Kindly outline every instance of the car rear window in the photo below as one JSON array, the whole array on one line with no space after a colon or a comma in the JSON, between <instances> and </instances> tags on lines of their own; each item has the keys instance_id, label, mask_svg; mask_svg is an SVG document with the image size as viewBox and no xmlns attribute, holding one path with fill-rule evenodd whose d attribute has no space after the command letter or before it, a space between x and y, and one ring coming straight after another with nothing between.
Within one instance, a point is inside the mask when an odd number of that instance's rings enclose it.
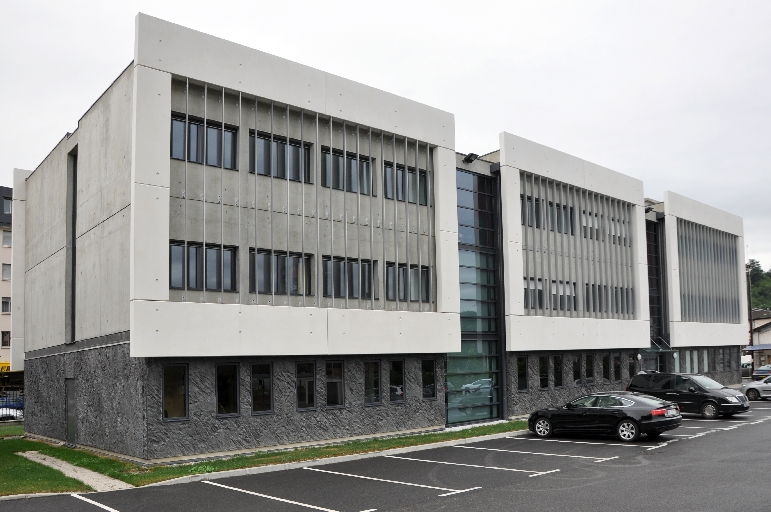
<instances>
[{"instance_id":1,"label":"car rear window","mask_svg":"<svg viewBox=\"0 0 771 512\"><path fill-rule=\"evenodd\" d=\"M639 405L654 407L659 407L662 405L663 401L652 396L646 395L634 395L633 400Z\"/></svg>"},{"instance_id":2,"label":"car rear window","mask_svg":"<svg viewBox=\"0 0 771 512\"><path fill-rule=\"evenodd\" d=\"M639 375L634 376L630 383L630 387L641 389L646 389L650 387L649 380L650 375L643 375L637 374Z\"/></svg>"}]
</instances>

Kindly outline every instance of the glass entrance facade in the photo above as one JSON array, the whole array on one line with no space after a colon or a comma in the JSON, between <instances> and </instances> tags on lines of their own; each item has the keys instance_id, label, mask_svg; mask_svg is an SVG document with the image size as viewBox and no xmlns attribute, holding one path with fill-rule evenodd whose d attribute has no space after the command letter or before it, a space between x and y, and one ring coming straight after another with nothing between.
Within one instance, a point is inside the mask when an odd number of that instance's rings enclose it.
<instances>
[{"instance_id":1,"label":"glass entrance facade","mask_svg":"<svg viewBox=\"0 0 771 512\"><path fill-rule=\"evenodd\" d=\"M446 387L447 424L499 418L503 385L501 380L499 283L497 189L495 179L458 169L456 175L457 184L461 314L461 352L448 354Z\"/></svg>"}]
</instances>

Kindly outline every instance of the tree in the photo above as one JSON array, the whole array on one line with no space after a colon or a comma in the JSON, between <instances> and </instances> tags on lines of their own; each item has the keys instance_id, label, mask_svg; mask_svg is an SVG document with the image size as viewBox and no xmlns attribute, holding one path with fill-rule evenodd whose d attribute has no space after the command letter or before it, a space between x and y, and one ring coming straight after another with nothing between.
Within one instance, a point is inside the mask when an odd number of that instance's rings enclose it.
<instances>
[{"instance_id":1,"label":"tree","mask_svg":"<svg viewBox=\"0 0 771 512\"><path fill-rule=\"evenodd\" d=\"M754 259L750 259L746 266L747 271L749 272L749 276L750 282L753 286L760 281L769 276L764 272L759 262Z\"/></svg>"}]
</instances>

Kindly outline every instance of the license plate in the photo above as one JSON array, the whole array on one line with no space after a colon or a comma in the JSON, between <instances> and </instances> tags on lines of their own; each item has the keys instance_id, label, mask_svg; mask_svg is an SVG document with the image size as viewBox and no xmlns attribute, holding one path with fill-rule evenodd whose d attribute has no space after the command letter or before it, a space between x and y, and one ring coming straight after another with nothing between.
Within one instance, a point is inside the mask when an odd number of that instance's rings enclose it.
<instances>
[{"instance_id":1,"label":"license plate","mask_svg":"<svg viewBox=\"0 0 771 512\"><path fill-rule=\"evenodd\" d=\"M670 417L675 416L677 415L677 411L674 409L668 409L666 412L666 417Z\"/></svg>"}]
</instances>

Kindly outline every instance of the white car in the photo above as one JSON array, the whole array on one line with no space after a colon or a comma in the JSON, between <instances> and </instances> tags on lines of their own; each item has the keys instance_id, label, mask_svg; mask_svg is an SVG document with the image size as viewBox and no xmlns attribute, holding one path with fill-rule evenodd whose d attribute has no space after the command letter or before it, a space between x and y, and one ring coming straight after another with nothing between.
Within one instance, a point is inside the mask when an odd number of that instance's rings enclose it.
<instances>
[{"instance_id":1,"label":"white car","mask_svg":"<svg viewBox=\"0 0 771 512\"><path fill-rule=\"evenodd\" d=\"M3 407L5 408L0 408L0 421L23 420L23 410L19 409L11 408Z\"/></svg>"},{"instance_id":2,"label":"white car","mask_svg":"<svg viewBox=\"0 0 771 512\"><path fill-rule=\"evenodd\" d=\"M750 401L754 401L771 397L771 376L758 380L742 384L740 391L747 396Z\"/></svg>"},{"instance_id":3,"label":"white car","mask_svg":"<svg viewBox=\"0 0 771 512\"><path fill-rule=\"evenodd\" d=\"M493 383L493 379L481 379L468 384L464 384L462 387L462 391L464 394L473 393L483 389L488 389L492 387Z\"/></svg>"}]
</instances>

